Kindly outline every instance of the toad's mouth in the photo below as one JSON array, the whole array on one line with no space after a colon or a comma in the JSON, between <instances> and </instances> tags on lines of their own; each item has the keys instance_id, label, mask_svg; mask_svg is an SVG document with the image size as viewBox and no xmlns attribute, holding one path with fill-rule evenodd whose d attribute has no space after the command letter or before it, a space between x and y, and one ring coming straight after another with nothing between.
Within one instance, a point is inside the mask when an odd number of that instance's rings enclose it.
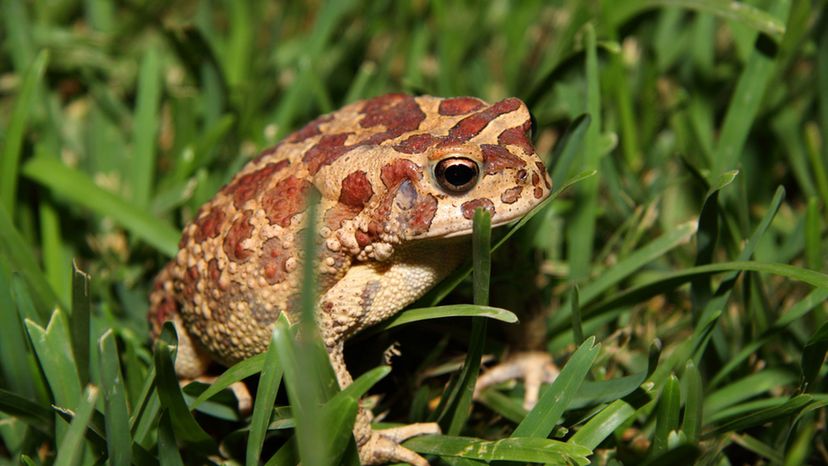
<instances>
[{"instance_id":1,"label":"toad's mouth","mask_svg":"<svg viewBox=\"0 0 828 466\"><path fill-rule=\"evenodd\" d=\"M496 215L497 220L490 225L492 229L496 228L518 221L527 216L533 216L535 211L540 205L536 205L531 209L524 211L509 212L509 213ZM468 223L468 228L464 228L443 233L438 232L434 234L429 235L427 239L454 238L465 236L470 236L473 232L473 220L462 219Z\"/></svg>"},{"instance_id":2,"label":"toad's mouth","mask_svg":"<svg viewBox=\"0 0 828 466\"><path fill-rule=\"evenodd\" d=\"M434 238L452 238L471 235L473 232L473 228L469 228L455 231L439 236L434 236ZM515 215L510 218L499 219L499 220L491 225L492 229L503 226L516 221L523 217L525 215Z\"/></svg>"}]
</instances>

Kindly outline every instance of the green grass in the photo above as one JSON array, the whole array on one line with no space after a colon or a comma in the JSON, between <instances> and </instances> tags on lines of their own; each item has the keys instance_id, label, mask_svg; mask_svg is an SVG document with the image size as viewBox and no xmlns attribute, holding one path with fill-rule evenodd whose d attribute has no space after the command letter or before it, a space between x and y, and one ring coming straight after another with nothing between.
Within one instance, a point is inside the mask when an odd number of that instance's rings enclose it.
<instances>
[{"instance_id":1,"label":"green grass","mask_svg":"<svg viewBox=\"0 0 828 466\"><path fill-rule=\"evenodd\" d=\"M381 425L437 420L445 434L411 439L405 444L439 464L530 463L561 464L828 464L828 364L828 238L828 16L824 0L634 0L326 2L143 2L3 0L0 11L0 465L183 464L358 464L351 430L361 398L386 415ZM491 101L514 95L526 101L537 120L536 144L555 184L554 197L515 226L489 232L485 217L478 218L469 262L403 314L354 338L346 352L357 381L340 392L311 326L300 332L278 323L270 351L229 368L211 387L197 382L180 389L172 367L174 331L151 343L145 318L152 278L176 251L180 228L251 157L311 119L355 100L394 91L440 95L474 95ZM563 368L558 381L543 388L538 405L528 413L522 408L522 382L495 387L470 400L480 359L526 346L549 351ZM254 390L255 407L250 417L239 417L228 386L242 379ZM302 300L307 316L314 302L311 273ZM387 366L382 353L393 344L402 352ZM517 318L531 334L515 332Z\"/></svg>"}]
</instances>

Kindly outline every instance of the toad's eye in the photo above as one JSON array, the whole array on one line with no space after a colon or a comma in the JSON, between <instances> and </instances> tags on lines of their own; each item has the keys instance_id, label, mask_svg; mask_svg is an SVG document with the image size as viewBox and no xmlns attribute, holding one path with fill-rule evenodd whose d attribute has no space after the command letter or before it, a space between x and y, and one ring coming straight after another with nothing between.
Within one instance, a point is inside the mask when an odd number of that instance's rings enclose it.
<instances>
[{"instance_id":1,"label":"toad's eye","mask_svg":"<svg viewBox=\"0 0 828 466\"><path fill-rule=\"evenodd\" d=\"M479 173L479 169L477 163L469 158L459 157L450 157L442 160L437 164L434 170L435 177L440 186L447 191L454 193L460 193L468 191L474 186L478 179Z\"/></svg>"}]
</instances>

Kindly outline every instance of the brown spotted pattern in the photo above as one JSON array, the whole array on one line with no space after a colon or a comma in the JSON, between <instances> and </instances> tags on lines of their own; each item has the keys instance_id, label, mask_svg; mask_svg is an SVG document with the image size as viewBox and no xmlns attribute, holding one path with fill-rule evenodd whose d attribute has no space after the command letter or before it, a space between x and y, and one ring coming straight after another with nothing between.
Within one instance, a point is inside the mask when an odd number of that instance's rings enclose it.
<instances>
[{"instance_id":1,"label":"brown spotted pattern","mask_svg":"<svg viewBox=\"0 0 828 466\"><path fill-rule=\"evenodd\" d=\"M351 173L342 180L339 199L339 203L356 210L361 210L373 195L373 189L365 171L358 170Z\"/></svg>"},{"instance_id":2,"label":"brown spotted pattern","mask_svg":"<svg viewBox=\"0 0 828 466\"><path fill-rule=\"evenodd\" d=\"M246 210L231 225L224 239L223 248L226 255L232 262L242 263L248 260L253 251L244 247L243 242L251 238L253 226L250 221L253 211L251 210Z\"/></svg>"},{"instance_id":3,"label":"brown spotted pattern","mask_svg":"<svg viewBox=\"0 0 828 466\"><path fill-rule=\"evenodd\" d=\"M178 254L159 275L151 295L150 321L157 336L163 322L179 316L188 335L216 361L228 365L263 351L268 345L273 322L283 312L291 322L296 322L303 256L302 242L307 220L306 196L313 191L319 192L317 243L318 284L320 296L319 319L327 345L342 341L357 328L392 315L424 292L460 261L444 257L446 251L463 250L460 246L440 249L445 240L469 234L475 207L489 210L496 225L523 216L550 192L549 178L531 143L529 112L519 99L510 98L491 104L472 97L442 98L391 94L355 103L314 120L253 159L198 212L192 224L184 229ZM480 167L480 177L467 193L445 192L433 177L435 163L448 156L469 158ZM411 274L393 275L399 264L431 260L435 264L419 269L411 265Z\"/></svg>"},{"instance_id":4,"label":"brown spotted pattern","mask_svg":"<svg viewBox=\"0 0 828 466\"><path fill-rule=\"evenodd\" d=\"M456 97L442 100L438 107L438 112L440 115L449 116L464 115L480 109L485 106L485 102L473 97Z\"/></svg>"},{"instance_id":5,"label":"brown spotted pattern","mask_svg":"<svg viewBox=\"0 0 828 466\"><path fill-rule=\"evenodd\" d=\"M333 115L323 115L323 116L316 118L301 129L293 133L286 138L285 137L285 142L292 143L298 143L318 135L322 134L321 125L325 123L329 122L333 119Z\"/></svg>"},{"instance_id":6,"label":"brown spotted pattern","mask_svg":"<svg viewBox=\"0 0 828 466\"><path fill-rule=\"evenodd\" d=\"M233 204L237 209L241 209L245 202L258 196L263 188L272 178L275 173L283 169L289 164L288 160L282 160L277 163L268 163L264 167L253 172L240 177L235 180L224 189L225 193L233 199Z\"/></svg>"},{"instance_id":7,"label":"brown spotted pattern","mask_svg":"<svg viewBox=\"0 0 828 466\"><path fill-rule=\"evenodd\" d=\"M290 226L292 217L304 211L306 207L305 202L306 197L311 185L308 181L292 176L282 180L278 183L269 191L265 193L262 199L262 206L270 223L285 227Z\"/></svg>"},{"instance_id":8,"label":"brown spotted pattern","mask_svg":"<svg viewBox=\"0 0 828 466\"><path fill-rule=\"evenodd\" d=\"M220 233L222 228L223 228L226 215L224 211L219 208L213 208L205 215L201 215L195 223L195 233L192 239L198 244L204 243L208 239L216 238Z\"/></svg>"},{"instance_id":9,"label":"brown spotted pattern","mask_svg":"<svg viewBox=\"0 0 828 466\"><path fill-rule=\"evenodd\" d=\"M497 145L487 144L482 144L481 148L483 156L483 160L484 170L487 175L496 175L507 169L513 170L523 168L526 164L522 159L508 151L505 147Z\"/></svg>"},{"instance_id":10,"label":"brown spotted pattern","mask_svg":"<svg viewBox=\"0 0 828 466\"><path fill-rule=\"evenodd\" d=\"M523 188L522 186L515 186L517 187L510 188L504 191L501 195L501 201L506 204L513 204L519 199L522 192Z\"/></svg>"},{"instance_id":11,"label":"brown spotted pattern","mask_svg":"<svg viewBox=\"0 0 828 466\"><path fill-rule=\"evenodd\" d=\"M510 98L499 102L491 106L487 107L460 120L448 130L448 134L441 136L437 136L430 134L416 134L409 137L394 146L396 150L404 153L413 154L421 153L433 147L449 147L464 144L479 134L495 119L500 116L517 110L522 104L519 99ZM456 111L465 104L450 104L447 113L440 113L444 115L450 115L449 110ZM439 105L444 105L445 100ZM473 107L465 107L470 109Z\"/></svg>"},{"instance_id":12,"label":"brown spotted pattern","mask_svg":"<svg viewBox=\"0 0 828 466\"><path fill-rule=\"evenodd\" d=\"M288 272L286 267L286 263L291 254L283 247L282 242L278 237L271 237L262 244L262 248L260 256L260 265L264 277L268 284L272 285L281 283L286 279Z\"/></svg>"},{"instance_id":13,"label":"brown spotted pattern","mask_svg":"<svg viewBox=\"0 0 828 466\"><path fill-rule=\"evenodd\" d=\"M534 148L531 142L531 138L529 133L531 129L531 120L528 120L519 127L514 127L503 131L498 137L498 144L503 145L513 145L518 147L527 155L534 153Z\"/></svg>"},{"instance_id":14,"label":"brown spotted pattern","mask_svg":"<svg viewBox=\"0 0 828 466\"><path fill-rule=\"evenodd\" d=\"M382 167L380 177L385 188L395 188L398 184L404 180L414 181L418 179L422 176L422 169L415 163L407 159L399 158L387 164Z\"/></svg>"},{"instance_id":15,"label":"brown spotted pattern","mask_svg":"<svg viewBox=\"0 0 828 466\"><path fill-rule=\"evenodd\" d=\"M461 206L461 211L464 218L469 219L473 219L475 210L478 208L486 209L492 216L495 214L495 208L493 203L490 199L486 198L479 198L463 203Z\"/></svg>"}]
</instances>

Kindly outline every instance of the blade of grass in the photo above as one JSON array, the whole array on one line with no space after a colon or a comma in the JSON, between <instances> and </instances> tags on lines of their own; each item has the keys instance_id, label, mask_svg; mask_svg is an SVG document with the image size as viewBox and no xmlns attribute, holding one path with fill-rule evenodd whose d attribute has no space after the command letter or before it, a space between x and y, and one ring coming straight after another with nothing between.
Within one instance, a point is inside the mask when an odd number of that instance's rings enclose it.
<instances>
[{"instance_id":1,"label":"blade of grass","mask_svg":"<svg viewBox=\"0 0 828 466\"><path fill-rule=\"evenodd\" d=\"M648 298L665 292L681 285L688 283L691 279L702 275L715 274L728 271L750 271L768 273L809 284L822 289L828 288L828 275L823 273L794 266L788 264L739 261L725 262L690 268L676 272L666 273L657 278L620 292L602 302L588 306L584 313L591 316L612 309L632 303L637 303Z\"/></svg>"},{"instance_id":2,"label":"blade of grass","mask_svg":"<svg viewBox=\"0 0 828 466\"><path fill-rule=\"evenodd\" d=\"M576 409L610 402L627 396L634 392L645 380L651 376L657 365L661 352L661 344L659 340L655 340L650 347L648 358L648 365L647 370L627 376L613 379L596 381L585 380L578 391L575 397L569 404L569 409Z\"/></svg>"},{"instance_id":3,"label":"blade of grass","mask_svg":"<svg viewBox=\"0 0 828 466\"><path fill-rule=\"evenodd\" d=\"M251 422L246 451L246 466L255 466L259 464L259 458L276 397L282 377L282 369L280 365L274 338L272 337L268 350L265 354L264 365L257 390Z\"/></svg>"},{"instance_id":4,"label":"blade of grass","mask_svg":"<svg viewBox=\"0 0 828 466\"><path fill-rule=\"evenodd\" d=\"M173 431L177 440L192 447L191 449L205 456L217 451L214 441L201 427L193 417L184 400L175 372L172 358L173 350L170 344L166 340L174 340L174 331L172 324L168 322L162 331L162 335L155 342L154 360L156 373L156 388L162 408L169 412Z\"/></svg>"},{"instance_id":5,"label":"blade of grass","mask_svg":"<svg viewBox=\"0 0 828 466\"><path fill-rule=\"evenodd\" d=\"M590 449L594 449L598 447L602 441L608 437L621 425L634 415L636 408L622 400L616 400L604 408L596 415L576 432L567 442L571 444L580 445Z\"/></svg>"},{"instance_id":6,"label":"blade of grass","mask_svg":"<svg viewBox=\"0 0 828 466\"><path fill-rule=\"evenodd\" d=\"M132 458L132 440L129 425L129 417L125 390L114 332L109 328L98 341L101 388L103 392L107 450L109 455L109 463L113 466L127 466L131 464Z\"/></svg>"},{"instance_id":7,"label":"blade of grass","mask_svg":"<svg viewBox=\"0 0 828 466\"><path fill-rule=\"evenodd\" d=\"M561 139L555 146L549 166L553 187L559 186L567 180L568 176L571 171L571 167L578 155L581 155L587 130L591 124L592 118L589 114L581 114L570 123Z\"/></svg>"},{"instance_id":8,"label":"blade of grass","mask_svg":"<svg viewBox=\"0 0 828 466\"><path fill-rule=\"evenodd\" d=\"M96 410L93 411L84 431L84 435L89 445L96 455L101 456L106 451L105 430L105 423L103 419L103 415ZM73 409L52 405L52 409L56 415L68 424L72 422L76 416L76 411ZM91 385L88 387L94 387L98 387Z\"/></svg>"},{"instance_id":9,"label":"blade of grass","mask_svg":"<svg viewBox=\"0 0 828 466\"><path fill-rule=\"evenodd\" d=\"M585 180L577 189L577 204L572 217L568 223L567 260L569 264L569 279L576 283L585 279L589 274L593 250L593 245L596 221L599 178L595 176ZM601 103L595 29L589 22L584 28L586 59L586 111L592 118L591 124L587 127L584 142L584 155L583 166L585 170L598 170L600 161L599 142L601 127Z\"/></svg>"},{"instance_id":10,"label":"blade of grass","mask_svg":"<svg viewBox=\"0 0 828 466\"><path fill-rule=\"evenodd\" d=\"M816 382L820 372L825 362L828 351L828 323L824 323L809 339L802 351L801 364L803 387L810 387Z\"/></svg>"},{"instance_id":11,"label":"blade of grass","mask_svg":"<svg viewBox=\"0 0 828 466\"><path fill-rule=\"evenodd\" d=\"M374 385L391 372L391 367L387 366L380 366L366 372L356 379L350 385L334 396L334 398L342 396L347 396L358 400Z\"/></svg>"},{"instance_id":12,"label":"blade of grass","mask_svg":"<svg viewBox=\"0 0 828 466\"><path fill-rule=\"evenodd\" d=\"M169 411L164 411L161 415L158 426L158 461L161 466L184 466L176 440L170 417Z\"/></svg>"},{"instance_id":13,"label":"blade of grass","mask_svg":"<svg viewBox=\"0 0 828 466\"><path fill-rule=\"evenodd\" d=\"M20 233L14 226L11 219L5 209L0 206L0 263L4 264L9 273L13 272L22 276L27 285L32 290L32 294L38 314L43 321L47 320L53 308L60 303L58 298L52 289L41 270L29 243L24 240Z\"/></svg>"},{"instance_id":14,"label":"blade of grass","mask_svg":"<svg viewBox=\"0 0 828 466\"><path fill-rule=\"evenodd\" d=\"M228 7L228 19L230 23L229 34L224 56L222 61L229 86L233 89L239 89L250 71L250 64L254 47L254 27L259 18L252 14L246 2L235 2Z\"/></svg>"},{"instance_id":15,"label":"blade of grass","mask_svg":"<svg viewBox=\"0 0 828 466\"><path fill-rule=\"evenodd\" d=\"M90 331L90 316L89 275L78 268L77 264L73 262L72 267L73 271L72 286L72 311L70 319L73 351L81 384L89 383L89 371L90 351L89 347Z\"/></svg>"},{"instance_id":16,"label":"blade of grass","mask_svg":"<svg viewBox=\"0 0 828 466\"><path fill-rule=\"evenodd\" d=\"M124 173L124 179L129 180L132 200L137 208L142 209L148 206L153 183L156 157L156 140L159 124L158 114L161 90L161 68L158 49L151 46L146 50L141 63L138 78L134 127L132 138L134 147L131 155L128 173Z\"/></svg>"},{"instance_id":17,"label":"blade of grass","mask_svg":"<svg viewBox=\"0 0 828 466\"><path fill-rule=\"evenodd\" d=\"M691 360L687 362L683 375L683 379L686 389L686 397L683 420L681 429L688 443L695 444L699 438L703 424L703 404L704 398L702 381L700 373L694 362Z\"/></svg>"},{"instance_id":18,"label":"blade of grass","mask_svg":"<svg viewBox=\"0 0 828 466\"><path fill-rule=\"evenodd\" d=\"M766 34L759 34L752 51L738 81L723 122L720 137L714 151L713 164L710 176L712 180L718 179L720 175L737 167L737 162L742 153L749 132L755 120L766 91L775 72L777 49L777 45ZM785 5L777 5L781 7L788 7Z\"/></svg>"},{"instance_id":19,"label":"blade of grass","mask_svg":"<svg viewBox=\"0 0 828 466\"><path fill-rule=\"evenodd\" d=\"M793 466L805 464L809 463L809 454L814 443L816 424L813 421L802 428L792 443L790 447L786 452L784 460L784 466Z\"/></svg>"},{"instance_id":20,"label":"blade of grass","mask_svg":"<svg viewBox=\"0 0 828 466\"><path fill-rule=\"evenodd\" d=\"M748 343L724 365L708 385L714 387L720 384L728 374L730 374L735 368L758 350L762 346L779 334L791 324L801 319L810 312L822 305L828 298L828 289L815 289L804 298L789 309L787 313L783 315L764 333Z\"/></svg>"},{"instance_id":21,"label":"blade of grass","mask_svg":"<svg viewBox=\"0 0 828 466\"><path fill-rule=\"evenodd\" d=\"M582 446L591 450L595 449L619 427L634 415L638 409L651 401L649 391L653 389L653 383L646 382L642 386L622 399L616 400L606 406L593 416L568 439L567 443Z\"/></svg>"},{"instance_id":22,"label":"blade of grass","mask_svg":"<svg viewBox=\"0 0 828 466\"><path fill-rule=\"evenodd\" d=\"M451 385L447 389L445 409L438 417L445 424L447 435L457 435L462 430L468 418L475 386L480 367L482 355L486 334L486 320L481 318L473 318L469 347L461 372ZM472 247L473 251L473 297L475 305L484 306L488 304L489 296L489 284L491 269L490 243L491 237L491 217L489 211L479 208L475 210L473 221Z\"/></svg>"},{"instance_id":23,"label":"blade of grass","mask_svg":"<svg viewBox=\"0 0 828 466\"><path fill-rule=\"evenodd\" d=\"M488 389L481 392L477 400L482 403L495 412L514 423L518 424L524 419L527 414L527 410L523 408L522 401L508 396L497 390Z\"/></svg>"},{"instance_id":24,"label":"blade of grass","mask_svg":"<svg viewBox=\"0 0 828 466\"><path fill-rule=\"evenodd\" d=\"M78 404L81 397L81 387L70 344L69 331L65 317L60 309L56 309L45 329L33 321L26 319L25 324L29 337L54 398L54 404L69 409L74 409ZM58 440L62 442L66 433L58 423Z\"/></svg>"},{"instance_id":25,"label":"blade of grass","mask_svg":"<svg viewBox=\"0 0 828 466\"><path fill-rule=\"evenodd\" d=\"M635 273L647 264L663 256L668 252L688 242L696 231L697 226L695 222L688 222L657 238L648 244L638 249L608 269L594 280L579 289L578 296L581 309L586 305L614 286ZM558 326L567 322L566 318L570 315L571 303L566 303L551 319L552 326Z\"/></svg>"},{"instance_id":26,"label":"blade of grass","mask_svg":"<svg viewBox=\"0 0 828 466\"><path fill-rule=\"evenodd\" d=\"M284 380L294 417L299 456L303 464L320 465L325 464L324 459L329 457L325 447L331 444L329 437L325 435L327 431L313 431L314 422L309 420L313 413L307 411L316 411L319 399L318 390L314 385L306 369L300 371L300 366L297 359L297 349L289 330L287 320L282 313L274 328L272 344L276 345L276 351L279 357L280 364L284 372ZM307 394L301 392L306 389L311 390Z\"/></svg>"},{"instance_id":27,"label":"blade of grass","mask_svg":"<svg viewBox=\"0 0 828 466\"><path fill-rule=\"evenodd\" d=\"M7 43L6 47L11 56L11 60L17 72L20 73L31 63L35 56L36 50L33 39L30 34L33 28L27 12L27 4L21 0L10 0L0 4L5 28L4 36Z\"/></svg>"},{"instance_id":28,"label":"blade of grass","mask_svg":"<svg viewBox=\"0 0 828 466\"><path fill-rule=\"evenodd\" d=\"M27 319L39 323L40 319L28 287L24 281L20 276L15 275L12 276L11 285L12 296L15 306L17 307L19 319L25 322Z\"/></svg>"},{"instance_id":29,"label":"blade of grass","mask_svg":"<svg viewBox=\"0 0 828 466\"><path fill-rule=\"evenodd\" d=\"M590 337L576 350L553 383L541 396L536 405L512 433L512 437L527 437L544 438L548 437L566 409L577 394L599 352L600 348L594 337Z\"/></svg>"},{"instance_id":30,"label":"blade of grass","mask_svg":"<svg viewBox=\"0 0 828 466\"><path fill-rule=\"evenodd\" d=\"M754 230L745 246L736 260L747 261L752 257L756 248L774 219L785 198L786 192L783 186L778 186L765 214L760 222ZM721 309L729 297L729 293L740 273L736 272L727 275L717 288L712 299L708 302L704 311L706 313L716 310Z\"/></svg>"},{"instance_id":31,"label":"blade of grass","mask_svg":"<svg viewBox=\"0 0 828 466\"><path fill-rule=\"evenodd\" d=\"M388 320L371 328L366 330L362 335L366 336L382 332L400 326L420 321L440 318L459 317L473 317L488 318L507 323L514 323L518 322L517 316L513 313L507 310L495 307L463 304L457 305L449 305L411 309L402 312Z\"/></svg>"},{"instance_id":32,"label":"blade of grass","mask_svg":"<svg viewBox=\"0 0 828 466\"><path fill-rule=\"evenodd\" d=\"M818 198L814 196L809 198L805 215L805 256L807 267L818 271L822 265L822 240L821 235L822 229Z\"/></svg>"},{"instance_id":33,"label":"blade of grass","mask_svg":"<svg viewBox=\"0 0 828 466\"><path fill-rule=\"evenodd\" d=\"M489 461L518 461L559 465L568 464L576 464L583 465L590 464L586 457L592 453L589 449L576 445L564 443L556 440L523 437L519 438L509 438L493 441L471 438L442 435L415 437L405 442L404 446L422 454L433 454L442 456L468 458Z\"/></svg>"},{"instance_id":34,"label":"blade of grass","mask_svg":"<svg viewBox=\"0 0 828 466\"><path fill-rule=\"evenodd\" d=\"M711 188L706 197L699 214L696 241L696 255L694 266L702 266L712 262L714 252L718 243L719 231L719 191L732 182L736 175L733 171L723 174ZM702 276L691 281L691 292L693 315L697 320L708 303L712 295L710 277ZM728 174L732 176L724 176Z\"/></svg>"},{"instance_id":35,"label":"blade of grass","mask_svg":"<svg viewBox=\"0 0 828 466\"><path fill-rule=\"evenodd\" d=\"M806 411L815 405L820 405L824 406L826 402L815 401L811 395L798 395L777 406L756 411L752 411L745 415L724 424L719 427L705 433L704 438L714 437L723 433L732 431L736 432L777 420Z\"/></svg>"},{"instance_id":36,"label":"blade of grass","mask_svg":"<svg viewBox=\"0 0 828 466\"><path fill-rule=\"evenodd\" d=\"M620 2L614 7L613 16L614 24L622 24L646 10L661 7L680 7L702 12L713 14L721 18L740 22L751 28L771 35L777 39L781 38L785 32L785 25L774 16L763 11L746 2L713 0L642 0L635 2Z\"/></svg>"},{"instance_id":37,"label":"blade of grass","mask_svg":"<svg viewBox=\"0 0 828 466\"><path fill-rule=\"evenodd\" d=\"M316 306L316 267L315 260L317 247L316 236L316 213L319 206L319 192L311 190L307 199L306 223L302 238L304 258L302 266L302 287L300 293L301 313L299 338L295 342L290 336L287 330L287 319L279 319L274 330L273 343L278 347L278 353L284 373L286 387L296 423L296 436L302 463L313 466L327 464L335 453L330 450L335 433L322 423L320 408L324 395L322 391L323 384L319 377L323 374L322 363L317 356L317 344L320 340L315 318Z\"/></svg>"},{"instance_id":38,"label":"blade of grass","mask_svg":"<svg viewBox=\"0 0 828 466\"><path fill-rule=\"evenodd\" d=\"M764 442L756 438L746 434L742 435L735 434L731 434L729 438L735 443L752 452L753 452L770 460L775 464L781 464L783 461L783 456L771 446Z\"/></svg>"},{"instance_id":39,"label":"blade of grass","mask_svg":"<svg viewBox=\"0 0 828 466\"><path fill-rule=\"evenodd\" d=\"M99 187L85 174L66 166L56 159L43 157L30 160L23 168L23 174L50 189L70 202L80 205L102 216L109 216L137 237L141 238L171 258L178 250L177 245L180 233L172 227L117 195Z\"/></svg>"},{"instance_id":40,"label":"blade of grass","mask_svg":"<svg viewBox=\"0 0 828 466\"><path fill-rule=\"evenodd\" d=\"M18 311L17 297L11 286L0 286L0 322L4 323L0 328L0 369L5 386L14 392L33 399L46 400L46 391L35 361L27 344L25 333L21 318L22 313ZM8 266L0 259L0 283L14 283L23 279L11 275L8 270Z\"/></svg>"},{"instance_id":41,"label":"blade of grass","mask_svg":"<svg viewBox=\"0 0 828 466\"><path fill-rule=\"evenodd\" d=\"M149 443L162 409L160 400L156 390L145 393L139 406L139 409L135 409L131 421L131 429L135 443L149 448ZM152 383L155 377L154 368L148 376L147 383L149 388L154 388L154 383Z\"/></svg>"},{"instance_id":42,"label":"blade of grass","mask_svg":"<svg viewBox=\"0 0 828 466\"><path fill-rule=\"evenodd\" d=\"M18 171L23 141L24 133L29 115L35 104L36 92L42 80L49 58L48 52L44 50L40 52L29 66L23 79L9 122L2 140L3 146L0 161L0 201L3 207L10 217L14 217L16 203L15 203L18 178Z\"/></svg>"},{"instance_id":43,"label":"blade of grass","mask_svg":"<svg viewBox=\"0 0 828 466\"><path fill-rule=\"evenodd\" d=\"M214 396L223 390L228 388L233 384L262 371L264 366L267 353L262 353L239 362L226 370L204 391L194 400L189 405L190 410L196 409L200 404Z\"/></svg>"},{"instance_id":44,"label":"blade of grass","mask_svg":"<svg viewBox=\"0 0 828 466\"><path fill-rule=\"evenodd\" d=\"M568 300L570 304L572 319L572 327L574 343L580 346L584 341L584 335L582 325L580 306L579 290L577 285L574 285L570 291Z\"/></svg>"},{"instance_id":45,"label":"blade of grass","mask_svg":"<svg viewBox=\"0 0 828 466\"><path fill-rule=\"evenodd\" d=\"M785 197L785 189L782 186L778 187L770 204L765 214L760 222L755 229L739 256L738 260L748 260L753 254L777 213ZM735 284L740 272L736 271L729 274L721 281L712 298L707 302L702 314L702 320L713 313L723 309L730 296L731 290ZM738 359L731 357L725 366L733 368L737 363ZM712 387L717 383L711 383ZM738 354L744 355L743 351Z\"/></svg>"},{"instance_id":46,"label":"blade of grass","mask_svg":"<svg viewBox=\"0 0 828 466\"><path fill-rule=\"evenodd\" d=\"M828 203L828 173L826 172L825 161L820 155L818 151L819 146L825 147L826 145L823 139L820 143L820 135L815 125L811 124L806 124L804 133L804 137L806 150L810 164L810 169L815 179L818 192L822 200L823 204Z\"/></svg>"},{"instance_id":47,"label":"blade of grass","mask_svg":"<svg viewBox=\"0 0 828 466\"><path fill-rule=\"evenodd\" d=\"M350 453L358 458L356 454L356 446L352 432L359 408L357 399L349 396L335 396L326 403L321 411L322 421L332 434L330 437L330 443L327 448L331 455L329 464L346 464L343 460L343 455Z\"/></svg>"},{"instance_id":48,"label":"blade of grass","mask_svg":"<svg viewBox=\"0 0 828 466\"><path fill-rule=\"evenodd\" d=\"M74 417L67 431L58 448L54 466L70 466L80 464L81 459L84 451L84 441L86 430L95 408L95 404L98 396L98 389L94 386L89 385L85 391L83 397L79 401Z\"/></svg>"},{"instance_id":49,"label":"blade of grass","mask_svg":"<svg viewBox=\"0 0 828 466\"><path fill-rule=\"evenodd\" d=\"M509 230L505 235L498 240L492 248L492 251L495 251L520 229L530 221L533 217L546 208L552 201L556 199L565 191L572 186L584 180L591 178L597 174L597 170L583 171L569 179L562 185L552 192L549 197L539 204L531 211L523 217L513 226Z\"/></svg>"},{"instance_id":50,"label":"blade of grass","mask_svg":"<svg viewBox=\"0 0 828 466\"><path fill-rule=\"evenodd\" d=\"M51 410L16 393L2 389L0 389L0 411L17 418L33 428L46 435L51 434L53 426L53 418Z\"/></svg>"},{"instance_id":51,"label":"blade of grass","mask_svg":"<svg viewBox=\"0 0 828 466\"><path fill-rule=\"evenodd\" d=\"M211 160L209 156L231 130L236 122L235 118L231 115L224 115L214 124L205 130L196 141L192 142L183 149L179 160L176 164L174 173L171 178L181 182L194 173L197 169L205 167Z\"/></svg>"},{"instance_id":52,"label":"blade of grass","mask_svg":"<svg viewBox=\"0 0 828 466\"><path fill-rule=\"evenodd\" d=\"M283 445L265 464L265 466L294 466L300 463L296 446L295 435L286 441Z\"/></svg>"},{"instance_id":53,"label":"blade of grass","mask_svg":"<svg viewBox=\"0 0 828 466\"><path fill-rule=\"evenodd\" d=\"M654 458L666 453L668 449L668 438L671 432L677 430L679 423L680 400L681 396L678 379L675 375L671 374L668 378L665 384L658 401L656 425L650 453Z\"/></svg>"},{"instance_id":54,"label":"blade of grass","mask_svg":"<svg viewBox=\"0 0 828 466\"><path fill-rule=\"evenodd\" d=\"M40 244L41 252L41 262L47 281L62 302L69 302L71 298L71 289L66 266L69 261L66 247L63 240L64 236L61 231L59 212L54 204L47 200L42 200L38 204L41 240Z\"/></svg>"},{"instance_id":55,"label":"blade of grass","mask_svg":"<svg viewBox=\"0 0 828 466\"><path fill-rule=\"evenodd\" d=\"M335 458L331 458L332 464L359 464L340 462L341 454L351 455L352 459L347 456L344 461L352 460L357 461L355 445L352 441L353 437L352 430L358 407L357 401L377 382L390 372L390 366L381 366L367 372L355 380L347 387L332 397L323 408L324 424L330 426L335 435L331 437L330 451L339 455ZM297 464L295 439L291 438L267 461L266 466Z\"/></svg>"}]
</instances>

